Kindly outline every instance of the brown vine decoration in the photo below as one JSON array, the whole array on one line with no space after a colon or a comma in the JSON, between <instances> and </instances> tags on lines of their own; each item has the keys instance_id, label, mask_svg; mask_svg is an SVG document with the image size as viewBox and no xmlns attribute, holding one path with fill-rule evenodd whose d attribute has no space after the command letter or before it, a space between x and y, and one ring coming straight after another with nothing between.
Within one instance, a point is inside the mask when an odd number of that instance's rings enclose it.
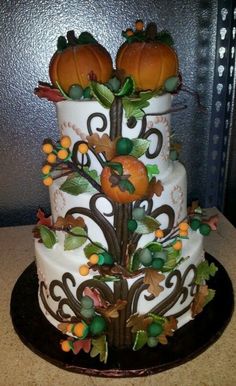
<instances>
[{"instance_id":1,"label":"brown vine decoration","mask_svg":"<svg viewBox=\"0 0 236 386\"><path fill-rule=\"evenodd\" d=\"M108 250L117 262L119 261L121 254L121 250L114 227L111 224L104 216L96 207L96 203L99 198L103 197L109 200L112 206L115 204L101 193L97 193L91 197L89 204L89 208L85 208L79 207L72 208L65 214L68 215L79 214L84 215L90 218L99 226L103 233L108 245Z\"/></svg>"}]
</instances>

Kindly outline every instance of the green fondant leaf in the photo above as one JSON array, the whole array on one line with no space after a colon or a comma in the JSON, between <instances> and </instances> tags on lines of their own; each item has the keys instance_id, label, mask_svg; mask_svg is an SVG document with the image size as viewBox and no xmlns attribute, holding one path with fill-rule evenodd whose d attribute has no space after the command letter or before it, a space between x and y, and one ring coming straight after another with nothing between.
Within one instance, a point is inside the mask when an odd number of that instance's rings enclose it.
<instances>
[{"instance_id":1,"label":"green fondant leaf","mask_svg":"<svg viewBox=\"0 0 236 386\"><path fill-rule=\"evenodd\" d=\"M205 301L204 306L205 306L214 298L215 294L216 291L212 289L209 289L208 287L208 294L206 298L205 297Z\"/></svg>"},{"instance_id":2,"label":"green fondant leaf","mask_svg":"<svg viewBox=\"0 0 236 386\"><path fill-rule=\"evenodd\" d=\"M141 248L137 249L133 255L131 260L130 263L130 268L129 266L130 271L134 272L135 271L139 269L141 265L139 257L139 254L141 250Z\"/></svg>"},{"instance_id":3,"label":"green fondant leaf","mask_svg":"<svg viewBox=\"0 0 236 386\"><path fill-rule=\"evenodd\" d=\"M72 100L72 98L70 98L62 88L58 82L57 80L56 83L58 89L59 89L64 98L68 100Z\"/></svg>"},{"instance_id":4,"label":"green fondant leaf","mask_svg":"<svg viewBox=\"0 0 236 386\"><path fill-rule=\"evenodd\" d=\"M174 41L169 31L165 30L158 32L156 36L156 39L155 40L159 42L167 45L172 46L174 45Z\"/></svg>"},{"instance_id":5,"label":"green fondant leaf","mask_svg":"<svg viewBox=\"0 0 236 386\"><path fill-rule=\"evenodd\" d=\"M148 244L144 247L147 248L152 252L159 252L163 250L163 248L162 244L161 244L157 242L152 242Z\"/></svg>"},{"instance_id":6,"label":"green fondant leaf","mask_svg":"<svg viewBox=\"0 0 236 386\"><path fill-rule=\"evenodd\" d=\"M40 225L39 228L40 236L45 246L46 247L50 249L53 248L53 247L57 241L56 235L54 231L53 231L47 227L43 225Z\"/></svg>"},{"instance_id":7,"label":"green fondant leaf","mask_svg":"<svg viewBox=\"0 0 236 386\"><path fill-rule=\"evenodd\" d=\"M133 194L135 192L135 188L134 186L129 180L125 179L124 180L120 180L119 182L119 186L122 191L127 191L131 194Z\"/></svg>"},{"instance_id":8,"label":"green fondant leaf","mask_svg":"<svg viewBox=\"0 0 236 386\"><path fill-rule=\"evenodd\" d=\"M206 261L202 261L197 267L197 273L195 281L196 284L201 285L205 280L209 280L210 276L214 276L218 269L213 262L209 265L210 264Z\"/></svg>"},{"instance_id":9,"label":"green fondant leaf","mask_svg":"<svg viewBox=\"0 0 236 386\"><path fill-rule=\"evenodd\" d=\"M123 174L123 167L121 163L117 162L107 162L105 165L116 171L120 176Z\"/></svg>"},{"instance_id":10,"label":"green fondant leaf","mask_svg":"<svg viewBox=\"0 0 236 386\"><path fill-rule=\"evenodd\" d=\"M61 185L60 190L61 190L69 194L77 196L78 195L85 192L92 192L95 190L94 189L87 179L83 177L78 173L73 173L72 175L68 176L65 182ZM95 181L98 181L98 175L96 171L94 170L87 170L87 168L84 168L84 169L88 175L89 174Z\"/></svg>"},{"instance_id":11,"label":"green fondant leaf","mask_svg":"<svg viewBox=\"0 0 236 386\"><path fill-rule=\"evenodd\" d=\"M137 227L135 231L136 233L141 234L146 234L154 232L154 231L160 227L160 223L157 220L150 216L145 216L144 219L137 221L138 226Z\"/></svg>"},{"instance_id":12,"label":"green fondant leaf","mask_svg":"<svg viewBox=\"0 0 236 386\"><path fill-rule=\"evenodd\" d=\"M92 348L90 352L90 356L93 358L99 355L99 359L100 361L105 363L107 362L108 352L108 346L105 335L103 335L98 338L94 339L92 339Z\"/></svg>"},{"instance_id":13,"label":"green fondant leaf","mask_svg":"<svg viewBox=\"0 0 236 386\"><path fill-rule=\"evenodd\" d=\"M115 95L121 97L130 95L134 92L135 88L135 83L133 78L131 77L127 77L125 80L125 81L121 88Z\"/></svg>"},{"instance_id":14,"label":"green fondant leaf","mask_svg":"<svg viewBox=\"0 0 236 386\"><path fill-rule=\"evenodd\" d=\"M123 107L125 111L125 115L128 120L131 116L132 116L136 118L138 120L142 118L144 114L144 113L143 109L149 106L149 102L140 98L138 99L132 99L125 97L121 99L123 100L122 101Z\"/></svg>"},{"instance_id":15,"label":"green fondant leaf","mask_svg":"<svg viewBox=\"0 0 236 386\"><path fill-rule=\"evenodd\" d=\"M153 176L158 175L160 172L158 166L155 164L147 164L146 167L148 175L149 180L151 180Z\"/></svg>"},{"instance_id":16,"label":"green fondant leaf","mask_svg":"<svg viewBox=\"0 0 236 386\"><path fill-rule=\"evenodd\" d=\"M104 252L104 249L99 247L101 246L102 248L102 245L100 243L96 242L95 244L91 243L87 244L84 248L84 252L86 257L88 258L93 254L98 254Z\"/></svg>"},{"instance_id":17,"label":"green fondant leaf","mask_svg":"<svg viewBox=\"0 0 236 386\"><path fill-rule=\"evenodd\" d=\"M93 276L93 279L98 280L102 282L109 282L120 281L120 277L119 276L105 275L97 275Z\"/></svg>"},{"instance_id":18,"label":"green fondant leaf","mask_svg":"<svg viewBox=\"0 0 236 386\"><path fill-rule=\"evenodd\" d=\"M98 101L104 108L111 108L111 106L114 100L114 95L110 89L106 86L102 84L92 81L90 84L91 90L94 96Z\"/></svg>"},{"instance_id":19,"label":"green fondant leaf","mask_svg":"<svg viewBox=\"0 0 236 386\"><path fill-rule=\"evenodd\" d=\"M64 249L67 250L73 250L80 247L81 246L86 242L87 238L87 233L84 228L79 227L75 227L70 230L71 234L66 234L64 244Z\"/></svg>"},{"instance_id":20,"label":"green fondant leaf","mask_svg":"<svg viewBox=\"0 0 236 386\"><path fill-rule=\"evenodd\" d=\"M167 272L172 270L178 265L179 261L179 257L181 256L180 251L174 250L173 248L169 248L166 261L163 267L163 272Z\"/></svg>"},{"instance_id":21,"label":"green fondant leaf","mask_svg":"<svg viewBox=\"0 0 236 386\"><path fill-rule=\"evenodd\" d=\"M133 148L129 155L131 155L137 158L141 157L146 151L149 148L150 142L149 140L138 138L132 140L133 144Z\"/></svg>"},{"instance_id":22,"label":"green fondant leaf","mask_svg":"<svg viewBox=\"0 0 236 386\"><path fill-rule=\"evenodd\" d=\"M148 313L148 317L149 316L153 318L153 322L154 322L158 323L163 324L165 323L167 319L165 317L157 315L157 314L152 313Z\"/></svg>"},{"instance_id":23,"label":"green fondant leaf","mask_svg":"<svg viewBox=\"0 0 236 386\"><path fill-rule=\"evenodd\" d=\"M94 38L92 34L86 31L84 32L82 32L79 36L77 40L77 43L80 44L96 44L98 43L96 39Z\"/></svg>"},{"instance_id":24,"label":"green fondant leaf","mask_svg":"<svg viewBox=\"0 0 236 386\"><path fill-rule=\"evenodd\" d=\"M133 346L133 350L136 351L142 348L147 342L148 336L146 331L141 331L143 330L136 332L135 341Z\"/></svg>"}]
</instances>

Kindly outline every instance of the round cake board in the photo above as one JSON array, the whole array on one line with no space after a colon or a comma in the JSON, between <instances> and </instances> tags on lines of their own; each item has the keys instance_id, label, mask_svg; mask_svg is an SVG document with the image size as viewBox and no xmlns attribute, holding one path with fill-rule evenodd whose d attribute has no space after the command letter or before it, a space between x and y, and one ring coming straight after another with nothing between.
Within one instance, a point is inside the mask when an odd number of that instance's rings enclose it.
<instances>
[{"instance_id":1,"label":"round cake board","mask_svg":"<svg viewBox=\"0 0 236 386\"><path fill-rule=\"evenodd\" d=\"M35 263L30 264L16 282L12 293L10 309L14 329L24 344L35 353L50 363L67 371L101 377L134 377L151 375L175 367L192 359L200 354L216 341L220 337L230 320L234 309L234 303L233 288L229 276L221 264L213 257L206 255L208 262L214 262L218 269L216 275L208 281L209 288L215 289L216 293L214 298L195 319L176 331L173 336L168 338L168 345L160 344L154 348L145 347L136 352L131 349L117 349L109 348L108 360L106 364L99 361L98 357L92 358L87 354L81 351L78 355L63 352L60 347L60 342L62 338L62 333L49 323L41 311L38 304L38 281Z\"/></svg>"}]
</instances>

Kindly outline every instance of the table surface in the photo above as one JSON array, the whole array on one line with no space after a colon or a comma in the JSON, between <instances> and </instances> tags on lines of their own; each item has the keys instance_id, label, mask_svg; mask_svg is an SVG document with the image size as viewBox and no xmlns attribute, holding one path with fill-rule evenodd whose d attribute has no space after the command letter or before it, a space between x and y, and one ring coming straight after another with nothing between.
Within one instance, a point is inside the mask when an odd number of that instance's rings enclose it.
<instances>
[{"instance_id":1,"label":"table surface","mask_svg":"<svg viewBox=\"0 0 236 386\"><path fill-rule=\"evenodd\" d=\"M35 354L23 344L15 332L10 317L10 302L12 290L16 281L24 270L34 259L34 247L32 235L32 226L11 227L0 228L0 261L1 265L0 276L0 319L1 323L0 330L0 386L6 385L50 386L70 385L91 386L102 386L105 381L109 381L110 386L118 385L123 386L139 385L146 386L219 386L231 386L236 385L236 317L234 313L230 322L223 334L215 343L199 356L184 364L167 371L154 375L138 378L131 378L107 379L71 373L54 366ZM223 215L219 213L220 220L218 229L205 238L205 250L217 259L226 269L233 284L236 283L236 230ZM209 209L207 215L216 214L217 209Z\"/></svg>"}]
</instances>

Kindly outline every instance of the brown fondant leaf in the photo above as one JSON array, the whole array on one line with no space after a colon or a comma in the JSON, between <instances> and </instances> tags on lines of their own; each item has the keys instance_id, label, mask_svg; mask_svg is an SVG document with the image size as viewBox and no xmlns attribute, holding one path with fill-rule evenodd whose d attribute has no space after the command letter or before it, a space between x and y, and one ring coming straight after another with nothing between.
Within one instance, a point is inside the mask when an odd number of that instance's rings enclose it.
<instances>
[{"instance_id":1,"label":"brown fondant leaf","mask_svg":"<svg viewBox=\"0 0 236 386\"><path fill-rule=\"evenodd\" d=\"M131 330L131 332L135 333L141 330L142 330L146 331L149 324L151 324L153 320L153 318L145 315L140 315L138 313L131 315L127 322L126 321L127 327L132 327Z\"/></svg>"},{"instance_id":2,"label":"brown fondant leaf","mask_svg":"<svg viewBox=\"0 0 236 386\"><path fill-rule=\"evenodd\" d=\"M214 215L209 218L205 220L203 220L203 224L204 223L208 224L211 228L211 230L215 230L213 231L217 230L217 228L219 221L219 217L218 215Z\"/></svg>"},{"instance_id":3,"label":"brown fondant leaf","mask_svg":"<svg viewBox=\"0 0 236 386\"><path fill-rule=\"evenodd\" d=\"M160 180L156 181L156 179L154 176L149 183L147 194L147 197L151 199L152 198L154 194L159 197L160 197L164 189L162 184Z\"/></svg>"},{"instance_id":4,"label":"brown fondant leaf","mask_svg":"<svg viewBox=\"0 0 236 386\"><path fill-rule=\"evenodd\" d=\"M160 286L159 283L165 279L165 276L154 269L146 269L145 272L144 281L143 279L144 284L147 284L148 286L147 290L152 294L157 297L164 289L164 287Z\"/></svg>"},{"instance_id":5,"label":"brown fondant leaf","mask_svg":"<svg viewBox=\"0 0 236 386\"><path fill-rule=\"evenodd\" d=\"M192 317L194 317L202 311L204 306L209 292L208 287L207 285L203 285L199 286L198 290L195 295L192 304L191 309L192 313Z\"/></svg>"},{"instance_id":6,"label":"brown fondant leaf","mask_svg":"<svg viewBox=\"0 0 236 386\"><path fill-rule=\"evenodd\" d=\"M118 318L119 316L119 311L125 308L127 303L127 301L125 300L118 299L116 303L107 307L108 308L96 307L96 311L109 320L111 319L109 318Z\"/></svg>"},{"instance_id":7,"label":"brown fondant leaf","mask_svg":"<svg viewBox=\"0 0 236 386\"><path fill-rule=\"evenodd\" d=\"M67 334L67 327L68 323L66 322L62 323L64 322L60 323L57 325L57 327L61 332L65 334L66 332Z\"/></svg>"},{"instance_id":8,"label":"brown fondant leaf","mask_svg":"<svg viewBox=\"0 0 236 386\"><path fill-rule=\"evenodd\" d=\"M167 336L172 336L174 332L177 328L177 319L175 317L171 316L166 320L166 322L164 324L164 334Z\"/></svg>"},{"instance_id":9,"label":"brown fondant leaf","mask_svg":"<svg viewBox=\"0 0 236 386\"><path fill-rule=\"evenodd\" d=\"M111 140L109 136L107 134L103 134L101 137L96 133L95 133L90 136L87 136L87 139L89 146L94 147L96 153L105 153L105 156L107 160L111 160L116 154L116 138L115 140Z\"/></svg>"},{"instance_id":10,"label":"brown fondant leaf","mask_svg":"<svg viewBox=\"0 0 236 386\"><path fill-rule=\"evenodd\" d=\"M54 225L54 228L59 230L64 229L72 228L74 227L78 227L85 228L85 223L83 218L81 217L74 218L72 215L67 215L65 218L60 216L57 219Z\"/></svg>"},{"instance_id":11,"label":"brown fondant leaf","mask_svg":"<svg viewBox=\"0 0 236 386\"><path fill-rule=\"evenodd\" d=\"M163 328L164 327L163 333L159 335L158 340L161 344L165 345L168 343L167 336L173 336L174 332L177 328L177 320L175 317L171 316L165 321Z\"/></svg>"}]
</instances>

